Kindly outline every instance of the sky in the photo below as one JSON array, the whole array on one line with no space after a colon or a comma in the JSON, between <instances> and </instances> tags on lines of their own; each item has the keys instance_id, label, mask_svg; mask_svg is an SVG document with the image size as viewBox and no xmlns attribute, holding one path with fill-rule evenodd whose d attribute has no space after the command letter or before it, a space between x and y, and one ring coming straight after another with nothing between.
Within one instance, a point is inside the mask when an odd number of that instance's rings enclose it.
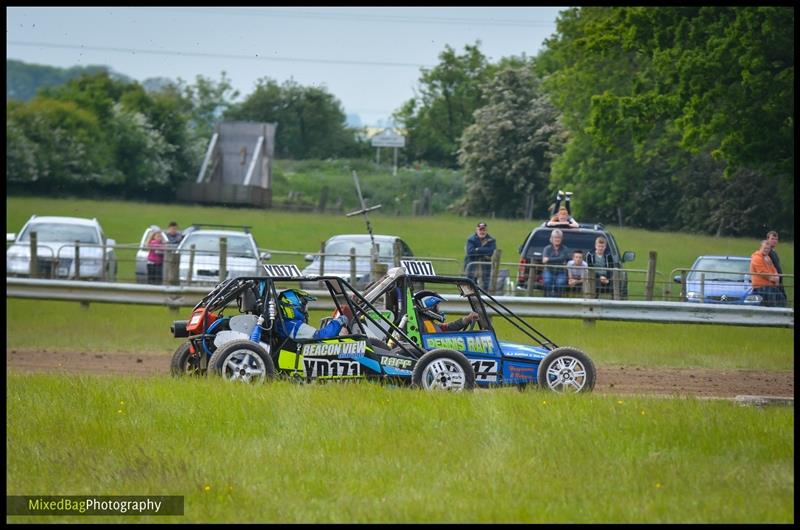
<instances>
[{"instance_id":1,"label":"sky","mask_svg":"<svg viewBox=\"0 0 800 530\"><path fill-rule=\"evenodd\" d=\"M219 82L223 70L241 99L252 93L258 79L268 77L282 83L290 78L305 86L323 86L340 101L346 114L358 114L362 126L386 126L392 113L416 94L422 67L435 67L446 44L463 54L464 46L480 41L480 50L492 63L507 56L536 56L546 38L555 33L557 14L567 7L274 7L7 7L7 59L58 67L103 65L140 82L154 77L180 78L192 84L198 74Z\"/></svg>"}]
</instances>

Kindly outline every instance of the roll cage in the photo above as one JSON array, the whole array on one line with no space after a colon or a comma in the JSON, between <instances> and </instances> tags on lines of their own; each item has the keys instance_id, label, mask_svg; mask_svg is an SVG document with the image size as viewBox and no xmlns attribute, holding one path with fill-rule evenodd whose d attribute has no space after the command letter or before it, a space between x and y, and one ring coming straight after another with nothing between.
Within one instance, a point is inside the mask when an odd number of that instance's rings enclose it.
<instances>
[{"instance_id":1,"label":"roll cage","mask_svg":"<svg viewBox=\"0 0 800 530\"><path fill-rule=\"evenodd\" d=\"M235 300L240 312L254 314L262 318L260 340L268 344L278 345L277 325L286 330L282 313L278 308L278 289L275 284L281 284L281 290L288 284L293 284L300 289L300 282L316 281L324 285L339 314L343 313L343 307L347 307L354 318L350 322L349 330L351 334L369 336L366 327L366 322L372 323L385 339L391 339L392 345L375 338L382 349L400 348L394 353L417 359L426 353L411 337L358 292L345 280L337 276L269 276L265 277L240 277L226 280L218 285L194 306L193 312L203 307L209 312L220 313ZM303 340L297 342L315 342ZM317 290L313 294L320 294Z\"/></svg>"},{"instance_id":2,"label":"roll cage","mask_svg":"<svg viewBox=\"0 0 800 530\"><path fill-rule=\"evenodd\" d=\"M381 297L385 298L387 307L398 315L395 322L396 327L403 327L401 314L406 316L407 321L412 320L408 313L414 312L413 303L409 303L408 297L426 289L425 284L454 285L461 296L466 298L472 310L479 315L479 323L481 330L495 331L487 308L505 320L539 345L549 349L554 349L558 347L555 343L507 307L503 303L483 289L473 279L465 277L411 274L402 267L389 269L385 276L365 289L363 299L374 302ZM419 314L413 316L419 319Z\"/></svg>"}]
</instances>

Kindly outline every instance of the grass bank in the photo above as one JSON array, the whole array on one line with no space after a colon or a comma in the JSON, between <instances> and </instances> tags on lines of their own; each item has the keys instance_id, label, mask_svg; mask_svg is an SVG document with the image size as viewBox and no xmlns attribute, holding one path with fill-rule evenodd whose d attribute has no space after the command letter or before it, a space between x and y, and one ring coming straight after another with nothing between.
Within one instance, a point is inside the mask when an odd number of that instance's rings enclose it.
<instances>
[{"instance_id":1,"label":"grass bank","mask_svg":"<svg viewBox=\"0 0 800 530\"><path fill-rule=\"evenodd\" d=\"M490 390L461 394L428 393L369 384L304 386L281 382L259 387L226 384L219 380L33 375L9 374L7 388L7 494L185 495L184 517L93 517L91 522L339 522L718 523L790 523L794 521L794 420L792 408L754 409L723 401L589 395L559 396L541 391ZM9 522L87 522L81 517L6 517Z\"/></svg>"}]
</instances>

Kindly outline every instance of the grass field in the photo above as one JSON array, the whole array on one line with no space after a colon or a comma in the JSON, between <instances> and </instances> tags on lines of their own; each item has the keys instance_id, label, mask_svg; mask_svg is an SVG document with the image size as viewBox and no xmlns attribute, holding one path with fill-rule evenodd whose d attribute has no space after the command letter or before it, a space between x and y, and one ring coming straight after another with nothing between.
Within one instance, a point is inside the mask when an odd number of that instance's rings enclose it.
<instances>
[{"instance_id":1,"label":"grass field","mask_svg":"<svg viewBox=\"0 0 800 530\"><path fill-rule=\"evenodd\" d=\"M218 380L172 380L168 378L74 377L9 374L7 395L7 494L186 495L184 517L92 517L91 522L113 521L230 522L432 522L791 523L794 519L794 420L792 408L755 409L721 401L589 395L559 396L537 390L488 390L462 394L427 393L369 384L300 386L283 381L260 387L227 384ZM81 517L7 517L9 522L87 522Z\"/></svg>"}]
</instances>

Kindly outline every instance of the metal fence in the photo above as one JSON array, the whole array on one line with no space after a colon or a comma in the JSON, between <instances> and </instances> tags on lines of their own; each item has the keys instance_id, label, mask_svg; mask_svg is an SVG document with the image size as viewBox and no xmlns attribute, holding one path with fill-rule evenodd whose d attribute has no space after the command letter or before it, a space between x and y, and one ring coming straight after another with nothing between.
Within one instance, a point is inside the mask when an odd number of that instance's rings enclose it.
<instances>
[{"instance_id":1,"label":"metal fence","mask_svg":"<svg viewBox=\"0 0 800 530\"><path fill-rule=\"evenodd\" d=\"M330 264L335 257L339 260L335 272L348 279L355 286L362 287L371 278L379 277L391 266L399 266L402 250L396 244L390 259L372 260L370 254L357 254L353 248L349 254L326 253L323 241L318 252L306 252L276 249L257 249L258 255L245 259L228 251L226 239L222 237L218 251L185 249L180 254L173 248L165 248L163 255L163 264L152 274L148 274L147 255L149 249L138 244L117 244L112 247L78 242L52 247L36 241L35 234L28 245L29 253L14 260L7 257L7 273L11 276L50 279L74 279L164 285L193 285L210 286L229 275L261 275L263 271L260 265L268 259L298 266L301 270L316 258L317 274L321 275L332 271ZM502 252L499 248L488 262L464 262L458 259L429 256L416 256L412 259L432 261L438 274L453 276L470 275L490 293L511 296L548 296L563 298L721 303L739 303L729 294L704 295L719 288L720 279L711 280L701 275L712 271L694 271L701 274L699 282L691 283L688 268L674 269L668 276L656 270L656 253L651 251L646 269L622 268L603 269L587 268L587 279L570 285L568 281L561 281L552 292L544 285L544 264L501 261ZM794 274L784 274L781 279L787 307L794 306ZM550 272L567 280L569 273L567 265L548 265ZM590 280L603 270L611 272L608 282ZM748 275L740 284L744 289L750 282L752 276ZM349 263L345 270L340 267L343 260Z\"/></svg>"},{"instance_id":2,"label":"metal fence","mask_svg":"<svg viewBox=\"0 0 800 530\"><path fill-rule=\"evenodd\" d=\"M566 299L537 297L497 296L497 300L520 316L583 319L587 321L608 320L672 323L694 323L748 326L794 327L793 309L743 306L727 306L719 304L691 304L675 302L620 301L589 299ZM85 305L93 302L160 305L177 309L181 307L192 307L208 292L208 288L197 286L163 286L104 282L91 282L68 280L47 280L24 278L7 278L7 298L18 298L75 301ZM463 298L454 294L443 294L444 299L443 308L448 311L464 312L472 310ZM317 295L321 302L310 304L311 309L324 308L324 301L328 299L328 292L311 292Z\"/></svg>"}]
</instances>

